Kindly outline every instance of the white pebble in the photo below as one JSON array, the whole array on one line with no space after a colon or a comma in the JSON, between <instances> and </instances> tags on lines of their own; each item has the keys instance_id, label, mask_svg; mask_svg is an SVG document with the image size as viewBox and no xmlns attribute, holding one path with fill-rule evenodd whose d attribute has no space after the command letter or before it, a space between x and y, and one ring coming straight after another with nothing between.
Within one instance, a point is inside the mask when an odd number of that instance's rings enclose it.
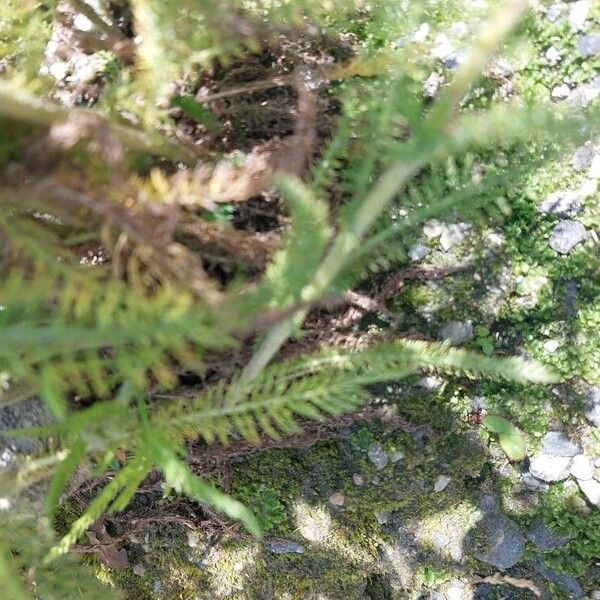
<instances>
[{"instance_id":1,"label":"white pebble","mask_svg":"<svg viewBox=\"0 0 600 600\"><path fill-rule=\"evenodd\" d=\"M560 344L557 340L547 340L544 344L543 346L545 350L549 353L553 353L559 348Z\"/></svg>"},{"instance_id":2,"label":"white pebble","mask_svg":"<svg viewBox=\"0 0 600 600\"><path fill-rule=\"evenodd\" d=\"M445 475L440 475L437 479L434 485L434 491L436 492L440 492L444 490L448 485L450 483L451 479L449 476Z\"/></svg>"}]
</instances>

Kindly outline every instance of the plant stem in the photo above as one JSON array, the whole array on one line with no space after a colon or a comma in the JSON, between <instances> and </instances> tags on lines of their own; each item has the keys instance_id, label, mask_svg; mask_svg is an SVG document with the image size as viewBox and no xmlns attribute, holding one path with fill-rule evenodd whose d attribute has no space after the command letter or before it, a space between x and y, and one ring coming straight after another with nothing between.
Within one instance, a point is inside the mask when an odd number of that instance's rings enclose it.
<instances>
[{"instance_id":1,"label":"plant stem","mask_svg":"<svg viewBox=\"0 0 600 600\"><path fill-rule=\"evenodd\" d=\"M386 171L372 191L367 195L349 227L341 230L314 276L313 281L301 292L301 300L307 302L314 301L325 293L347 263L348 258L359 248L363 238L374 222L397 193L418 170L441 155L452 145L444 134L444 128L451 119L471 84L488 61L494 50L520 19L527 6L526 0L507 0L483 29L483 33L473 48L468 58L458 71L455 78L432 111L420 132L421 138L413 141L415 150L410 161L400 160ZM254 380L293 332L294 322L305 318L308 309L304 308L295 315L280 322L270 329L259 348L246 367L240 380L240 386ZM436 147L436 142L441 136L447 140L443 148Z\"/></svg>"},{"instance_id":2,"label":"plant stem","mask_svg":"<svg viewBox=\"0 0 600 600\"><path fill-rule=\"evenodd\" d=\"M166 139L155 136L151 137L141 131L131 127L112 122L102 114L88 109L64 107L47 101L22 90L15 89L12 85L4 81L0 81L0 116L27 121L46 126L66 121L75 116L79 116L90 119L95 119L98 125L108 127L118 140L124 145L131 149L192 164L196 162L196 158L184 148Z\"/></svg>"}]
</instances>

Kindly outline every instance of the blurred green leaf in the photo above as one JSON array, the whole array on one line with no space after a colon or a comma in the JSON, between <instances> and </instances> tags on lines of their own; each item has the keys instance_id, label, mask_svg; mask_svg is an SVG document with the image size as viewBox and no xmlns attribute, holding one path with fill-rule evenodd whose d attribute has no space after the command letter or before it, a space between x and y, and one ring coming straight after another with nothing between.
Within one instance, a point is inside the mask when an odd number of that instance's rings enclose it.
<instances>
[{"instance_id":1,"label":"blurred green leaf","mask_svg":"<svg viewBox=\"0 0 600 600\"><path fill-rule=\"evenodd\" d=\"M205 126L211 131L218 131L221 127L219 122L212 112L205 108L189 94L185 96L176 96L171 99L171 103L172 105L181 109L185 115L191 118Z\"/></svg>"},{"instance_id":2,"label":"blurred green leaf","mask_svg":"<svg viewBox=\"0 0 600 600\"><path fill-rule=\"evenodd\" d=\"M498 440L503 450L511 461L519 461L524 459L526 455L526 447L524 438L520 431L509 421L502 417L492 415L488 415L482 419L482 425L492 432L498 435Z\"/></svg>"}]
</instances>

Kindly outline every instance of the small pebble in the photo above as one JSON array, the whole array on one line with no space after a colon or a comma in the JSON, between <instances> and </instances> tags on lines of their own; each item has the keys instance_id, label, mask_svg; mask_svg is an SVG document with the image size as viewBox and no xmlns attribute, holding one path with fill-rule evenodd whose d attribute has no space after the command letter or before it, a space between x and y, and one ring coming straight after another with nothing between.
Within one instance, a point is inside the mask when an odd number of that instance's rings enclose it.
<instances>
[{"instance_id":1,"label":"small pebble","mask_svg":"<svg viewBox=\"0 0 600 600\"><path fill-rule=\"evenodd\" d=\"M359 487L363 485L364 485L364 479L361 474L355 473L352 477L354 485L359 486Z\"/></svg>"},{"instance_id":2,"label":"small pebble","mask_svg":"<svg viewBox=\"0 0 600 600\"><path fill-rule=\"evenodd\" d=\"M434 41L434 45L431 51L431 56L436 59L443 60L450 56L454 52L454 48L452 44L446 35L441 33L436 36Z\"/></svg>"},{"instance_id":3,"label":"small pebble","mask_svg":"<svg viewBox=\"0 0 600 600\"><path fill-rule=\"evenodd\" d=\"M600 55L600 33L591 33L593 34L582 35L580 36L577 47L580 54L585 57L588 58L593 56Z\"/></svg>"},{"instance_id":4,"label":"small pebble","mask_svg":"<svg viewBox=\"0 0 600 600\"><path fill-rule=\"evenodd\" d=\"M547 61L550 66L555 66L561 61L562 57L558 49L552 46L545 52L545 57Z\"/></svg>"},{"instance_id":5,"label":"small pebble","mask_svg":"<svg viewBox=\"0 0 600 600\"><path fill-rule=\"evenodd\" d=\"M555 227L549 239L549 244L552 249L561 254L567 254L576 246L580 243L588 239L589 234L586 229L579 221L569 220L565 220L558 223Z\"/></svg>"},{"instance_id":6,"label":"small pebble","mask_svg":"<svg viewBox=\"0 0 600 600\"><path fill-rule=\"evenodd\" d=\"M370 462L379 470L385 468L388 463L388 458L386 453L380 444L376 443L370 445L367 451L367 455Z\"/></svg>"},{"instance_id":7,"label":"small pebble","mask_svg":"<svg viewBox=\"0 0 600 600\"><path fill-rule=\"evenodd\" d=\"M579 480L578 478L577 483L581 490L591 504L597 507L600 507L600 482L594 479L586 480Z\"/></svg>"},{"instance_id":8,"label":"small pebble","mask_svg":"<svg viewBox=\"0 0 600 600\"><path fill-rule=\"evenodd\" d=\"M89 32L94 29L94 25L84 14L78 13L75 17L73 21L73 27L78 30L84 32Z\"/></svg>"},{"instance_id":9,"label":"small pebble","mask_svg":"<svg viewBox=\"0 0 600 600\"><path fill-rule=\"evenodd\" d=\"M422 23L417 30L413 36L413 41L419 43L423 43L427 38L430 32L430 25L427 23Z\"/></svg>"},{"instance_id":10,"label":"small pebble","mask_svg":"<svg viewBox=\"0 0 600 600\"><path fill-rule=\"evenodd\" d=\"M402 460L405 456L403 452L399 451L396 451L391 454L390 458L391 462L395 464L396 463Z\"/></svg>"},{"instance_id":11,"label":"small pebble","mask_svg":"<svg viewBox=\"0 0 600 600\"><path fill-rule=\"evenodd\" d=\"M421 244L417 244L413 246L408 250L408 255L412 262L416 262L420 261L424 258L429 254L430 250L427 246Z\"/></svg>"},{"instance_id":12,"label":"small pebble","mask_svg":"<svg viewBox=\"0 0 600 600\"><path fill-rule=\"evenodd\" d=\"M199 540L198 536L195 532L187 530L187 539L188 547L192 548L196 548L198 545Z\"/></svg>"},{"instance_id":13,"label":"small pebble","mask_svg":"<svg viewBox=\"0 0 600 600\"><path fill-rule=\"evenodd\" d=\"M383 525L389 522L391 518L391 513L387 512L380 512L382 513L378 513L375 515L377 520L380 525Z\"/></svg>"},{"instance_id":14,"label":"small pebble","mask_svg":"<svg viewBox=\"0 0 600 600\"><path fill-rule=\"evenodd\" d=\"M436 238L440 236L442 232L442 224L438 221L434 219L430 219L432 220L427 221L423 228L423 233L427 238L431 239Z\"/></svg>"},{"instance_id":15,"label":"small pebble","mask_svg":"<svg viewBox=\"0 0 600 600\"><path fill-rule=\"evenodd\" d=\"M544 344L543 346L545 350L549 353L553 353L559 348L560 344L557 340L547 340Z\"/></svg>"},{"instance_id":16,"label":"small pebble","mask_svg":"<svg viewBox=\"0 0 600 600\"><path fill-rule=\"evenodd\" d=\"M440 331L439 338L450 343L452 345L459 345L474 338L474 332L472 324L470 321L450 321L443 326Z\"/></svg>"},{"instance_id":17,"label":"small pebble","mask_svg":"<svg viewBox=\"0 0 600 600\"><path fill-rule=\"evenodd\" d=\"M549 431L544 437L542 441L542 449L543 453L554 456L573 457L581 453L581 447L570 440L565 433L558 431Z\"/></svg>"},{"instance_id":18,"label":"small pebble","mask_svg":"<svg viewBox=\"0 0 600 600\"><path fill-rule=\"evenodd\" d=\"M560 100L567 98L571 92L571 90L568 85L562 83L561 85L554 87L551 92L551 96L553 99Z\"/></svg>"},{"instance_id":19,"label":"small pebble","mask_svg":"<svg viewBox=\"0 0 600 600\"><path fill-rule=\"evenodd\" d=\"M569 22L572 30L576 32L580 31L583 27L587 18L590 6L589 0L577 0L570 5Z\"/></svg>"},{"instance_id":20,"label":"small pebble","mask_svg":"<svg viewBox=\"0 0 600 600\"><path fill-rule=\"evenodd\" d=\"M445 80L444 76L436 72L432 72L429 76L425 81L423 85L423 93L426 98L434 99L437 96L439 91Z\"/></svg>"},{"instance_id":21,"label":"small pebble","mask_svg":"<svg viewBox=\"0 0 600 600\"><path fill-rule=\"evenodd\" d=\"M572 459L571 457L556 456L542 453L536 456L531 460L529 468L530 473L537 479L547 482L553 482L565 480L569 476Z\"/></svg>"},{"instance_id":22,"label":"small pebble","mask_svg":"<svg viewBox=\"0 0 600 600\"><path fill-rule=\"evenodd\" d=\"M336 492L329 497L329 501L333 506L337 506L340 507L344 505L345 500L344 496L340 493Z\"/></svg>"},{"instance_id":23,"label":"small pebble","mask_svg":"<svg viewBox=\"0 0 600 600\"><path fill-rule=\"evenodd\" d=\"M440 475L437 479L434 485L434 491L436 492L440 492L446 489L451 480L450 476L444 475Z\"/></svg>"},{"instance_id":24,"label":"small pebble","mask_svg":"<svg viewBox=\"0 0 600 600\"><path fill-rule=\"evenodd\" d=\"M133 568L133 572L135 575L142 576L145 574L146 570L145 566L140 563L137 563Z\"/></svg>"},{"instance_id":25,"label":"small pebble","mask_svg":"<svg viewBox=\"0 0 600 600\"><path fill-rule=\"evenodd\" d=\"M587 170L590 166L594 157L594 149L590 142L589 142L577 148L574 153L571 161L574 168L579 171L583 171Z\"/></svg>"},{"instance_id":26,"label":"small pebble","mask_svg":"<svg viewBox=\"0 0 600 600\"><path fill-rule=\"evenodd\" d=\"M556 22L561 13L563 9L563 5L559 4L554 4L547 9L546 15L547 19L551 22Z\"/></svg>"},{"instance_id":27,"label":"small pebble","mask_svg":"<svg viewBox=\"0 0 600 600\"><path fill-rule=\"evenodd\" d=\"M68 76L71 71L71 67L70 63L63 61L58 61L49 66L49 72L52 77L58 82L62 81Z\"/></svg>"}]
</instances>

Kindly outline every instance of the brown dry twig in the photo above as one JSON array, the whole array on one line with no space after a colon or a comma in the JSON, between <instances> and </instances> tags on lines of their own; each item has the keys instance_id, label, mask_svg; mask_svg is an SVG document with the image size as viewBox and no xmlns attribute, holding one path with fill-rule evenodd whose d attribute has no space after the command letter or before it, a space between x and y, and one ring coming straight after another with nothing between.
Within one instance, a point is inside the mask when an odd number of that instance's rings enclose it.
<instances>
[{"instance_id":1,"label":"brown dry twig","mask_svg":"<svg viewBox=\"0 0 600 600\"><path fill-rule=\"evenodd\" d=\"M541 590L539 588L533 581L527 579L511 577L511 576L495 573L494 575L485 577L476 577L472 579L472 583L488 583L494 585L509 585L517 588L529 590L538 597L542 596Z\"/></svg>"}]
</instances>

